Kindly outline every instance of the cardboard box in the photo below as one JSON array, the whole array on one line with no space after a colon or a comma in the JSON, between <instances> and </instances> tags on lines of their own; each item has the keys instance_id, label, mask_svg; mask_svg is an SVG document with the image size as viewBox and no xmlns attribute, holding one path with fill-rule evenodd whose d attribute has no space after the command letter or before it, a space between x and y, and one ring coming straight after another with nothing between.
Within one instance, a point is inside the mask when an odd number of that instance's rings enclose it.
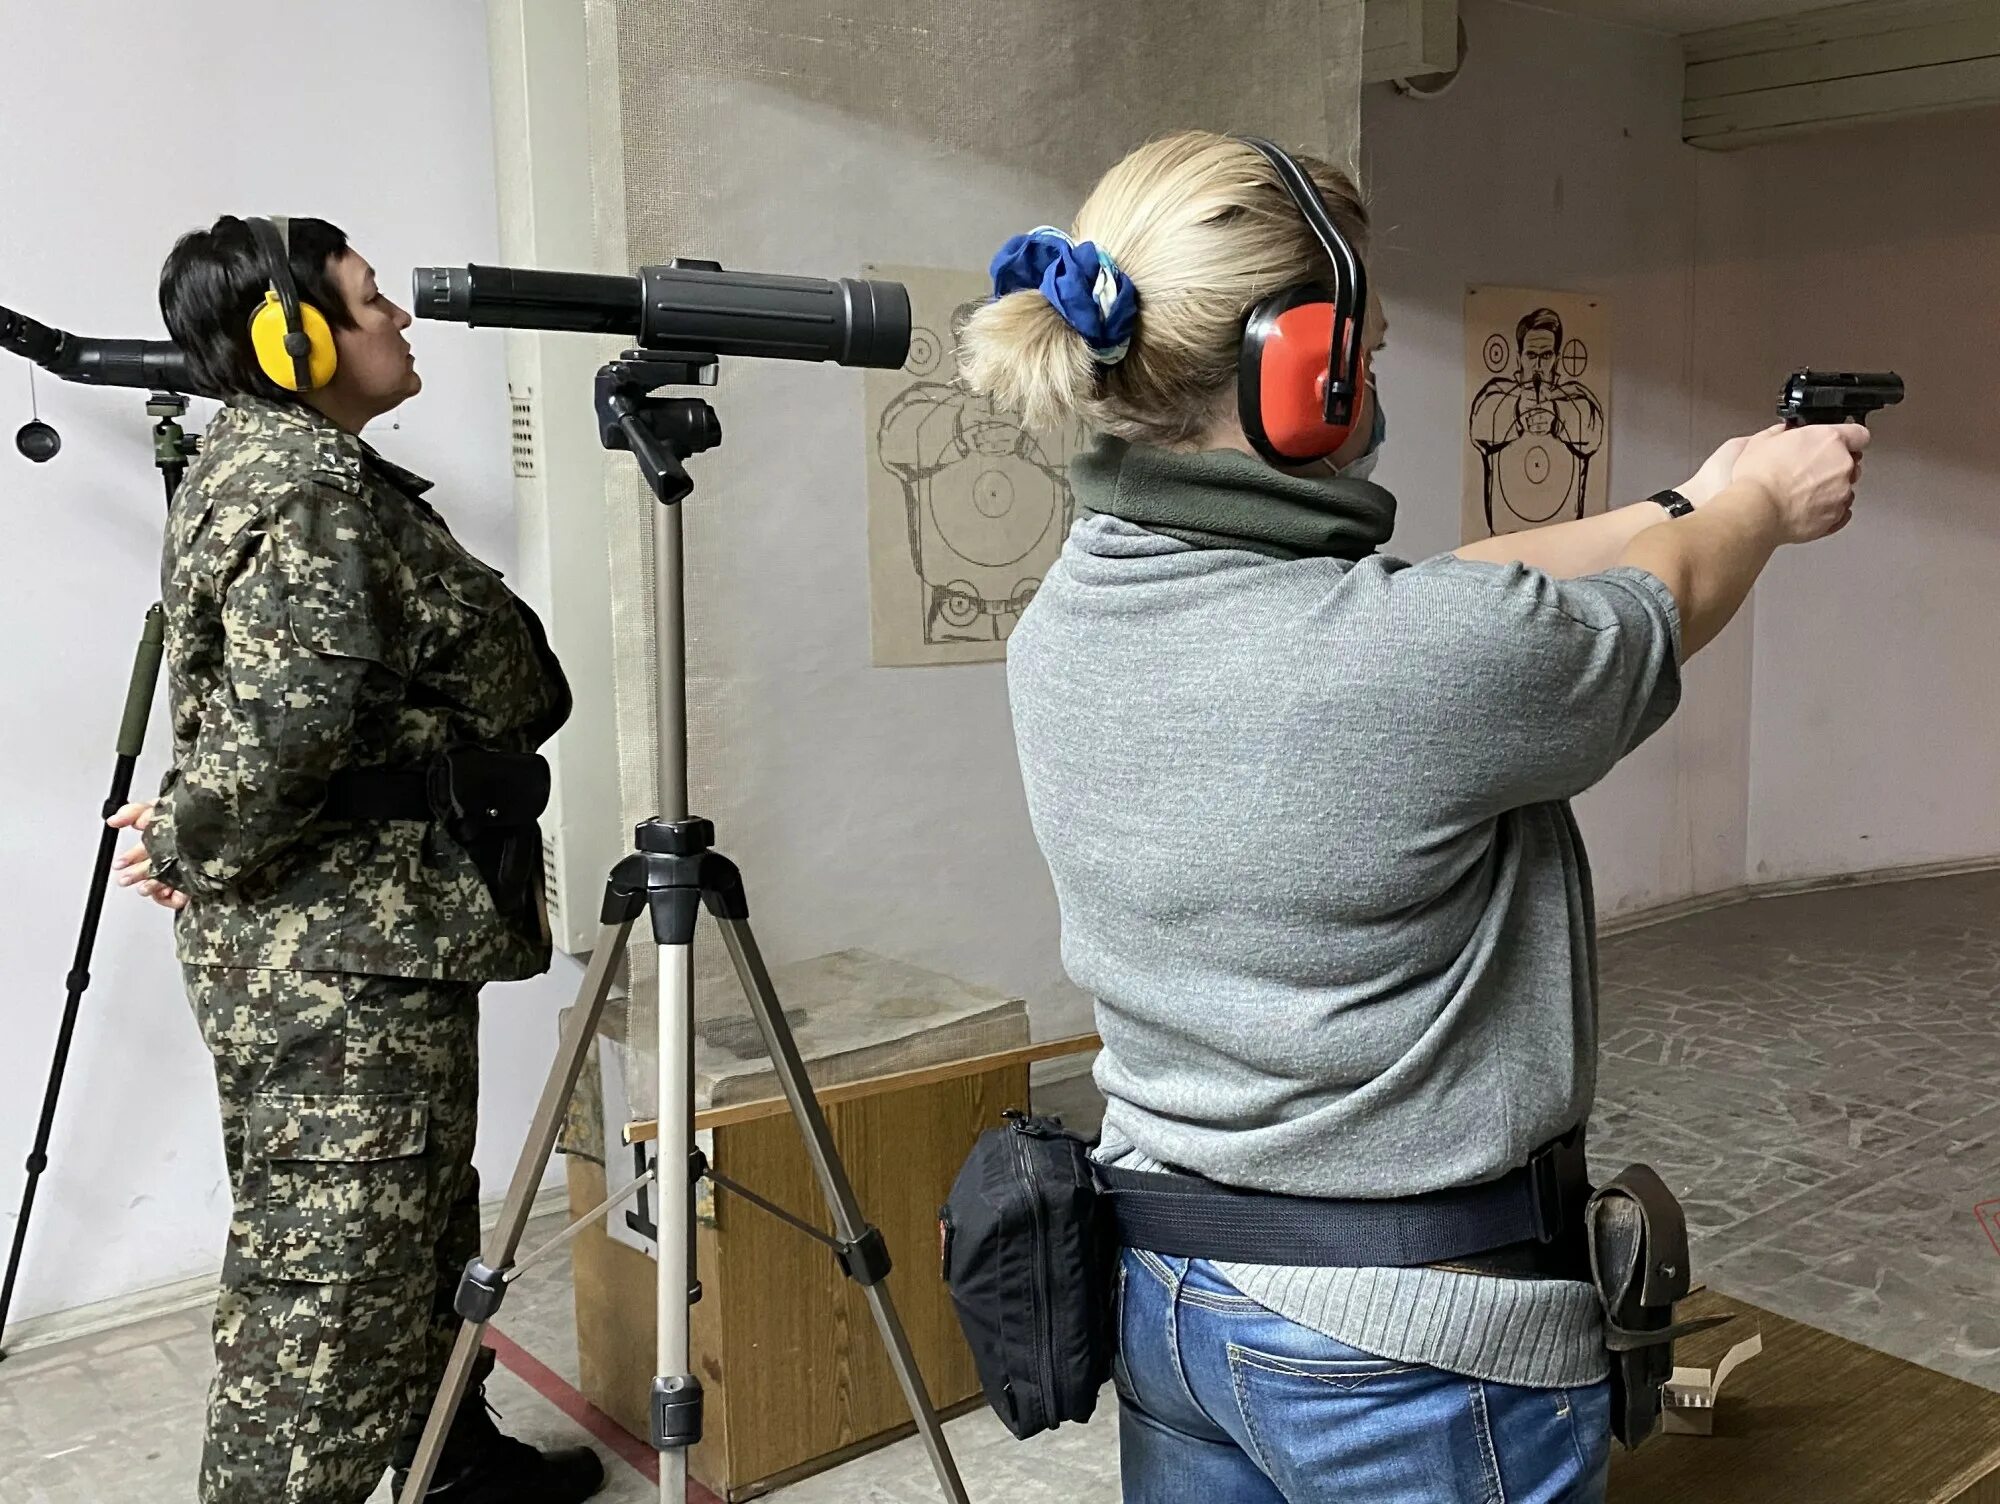
<instances>
[{"instance_id":1,"label":"cardboard box","mask_svg":"<svg viewBox=\"0 0 2000 1504\"><path fill-rule=\"evenodd\" d=\"M1730 1373L1745 1361L1761 1352L1761 1332L1733 1345L1712 1372L1705 1368L1676 1366L1663 1390L1662 1434L1713 1435L1715 1409L1720 1389Z\"/></svg>"}]
</instances>

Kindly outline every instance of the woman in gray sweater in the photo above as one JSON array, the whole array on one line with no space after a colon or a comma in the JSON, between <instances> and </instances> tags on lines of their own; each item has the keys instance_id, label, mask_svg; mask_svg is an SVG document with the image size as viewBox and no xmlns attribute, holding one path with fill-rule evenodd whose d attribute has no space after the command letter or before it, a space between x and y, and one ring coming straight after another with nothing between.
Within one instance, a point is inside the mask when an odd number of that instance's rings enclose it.
<instances>
[{"instance_id":1,"label":"woman in gray sweater","mask_svg":"<svg viewBox=\"0 0 2000 1504\"><path fill-rule=\"evenodd\" d=\"M1672 715L1683 661L1723 629L1776 547L1828 536L1848 518L1865 428L1771 430L1726 444L1678 492L1410 565L1385 556L1396 500L1366 478L1385 429L1372 381L1317 458L1278 452L1237 389L1246 320L1260 301L1297 284L1333 285L1337 271L1294 195L1311 189L1348 243L1365 251L1366 216L1350 179L1310 159L1289 192L1276 157L1244 140L1192 131L1144 145L1105 174L1070 228L1015 237L995 260L996 296L963 331L967 382L1040 428L1081 421L1100 437L1071 467L1081 518L1009 643L1009 688L1031 816L1061 903L1065 967L1097 1000L1105 1164L1190 1175L1235 1188L1346 1200L1413 1197L1502 1179L1588 1118L1596 1050L1595 943L1588 862L1568 804ZM1128 1247L1121 1260L1119 1393L1125 1498L1134 1504L1601 1499L1609 1460L1607 1367L1598 1299L1579 1269L1505 1257L1451 1266L1311 1267L1171 1257ZM1370 301L1362 343L1377 347L1383 320Z\"/></svg>"}]
</instances>

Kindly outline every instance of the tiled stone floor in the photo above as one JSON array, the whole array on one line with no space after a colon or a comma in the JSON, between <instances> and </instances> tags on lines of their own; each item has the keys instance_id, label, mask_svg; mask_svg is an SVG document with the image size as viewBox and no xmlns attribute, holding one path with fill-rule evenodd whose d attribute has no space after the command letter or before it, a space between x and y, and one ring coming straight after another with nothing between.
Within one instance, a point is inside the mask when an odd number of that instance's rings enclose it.
<instances>
[{"instance_id":1,"label":"tiled stone floor","mask_svg":"<svg viewBox=\"0 0 2000 1504\"><path fill-rule=\"evenodd\" d=\"M1655 1165L1685 1203L1694 1237L1696 1277L1753 1303L1990 1388L2000 1389L2000 991L2000 873L1760 901L1618 936L1603 943L1603 1030L1591 1160L1600 1177L1637 1158Z\"/></svg>"},{"instance_id":2,"label":"tiled stone floor","mask_svg":"<svg viewBox=\"0 0 2000 1504\"><path fill-rule=\"evenodd\" d=\"M1783 1314L2000 1390L2000 874L1981 875L1761 901L1605 940L1603 1042L1591 1161L1601 1178L1634 1158L1653 1164L1684 1199L1695 1235L1697 1278ZM0 1365L0 1504L183 1504L190 1499L208 1357L205 1312L186 1312L15 1357ZM952 1422L947 1431L974 1500L1112 1504L1117 1499L1115 1407L1109 1393L1096 1421L1018 1444L984 1410ZM938 1497L922 1449L912 1439L780 1492L780 1504L917 1504ZM500 1328L572 1384L577 1376L567 1263L559 1258L515 1287ZM507 1429L544 1444L578 1437L573 1423L504 1368L490 1387ZM1088 1131L1098 1110L1086 1077L1038 1092L1038 1104ZM656 1489L615 1458L603 1498L616 1504L656 1499Z\"/></svg>"}]
</instances>

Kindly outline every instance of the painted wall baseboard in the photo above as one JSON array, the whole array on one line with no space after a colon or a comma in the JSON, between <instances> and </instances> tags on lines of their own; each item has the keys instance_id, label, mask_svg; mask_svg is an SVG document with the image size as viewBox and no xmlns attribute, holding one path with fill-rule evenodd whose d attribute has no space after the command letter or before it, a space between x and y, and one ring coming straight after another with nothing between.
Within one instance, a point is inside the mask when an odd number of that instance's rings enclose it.
<instances>
[{"instance_id":1,"label":"painted wall baseboard","mask_svg":"<svg viewBox=\"0 0 2000 1504\"><path fill-rule=\"evenodd\" d=\"M2000 855L1940 862L1892 866L1846 873L1754 883L1602 916L1598 925L1600 937L1614 935L1750 901L1846 888L1914 881L2000 870Z\"/></svg>"},{"instance_id":2,"label":"painted wall baseboard","mask_svg":"<svg viewBox=\"0 0 2000 1504\"><path fill-rule=\"evenodd\" d=\"M9 1326L4 1351L11 1356L77 1338L95 1335L130 1324L213 1304L220 1265L215 1269L166 1284L16 1322ZM560 1184L541 1190L530 1209L534 1218L567 1211L567 1190ZM497 1221L502 1198L481 1203L482 1232L490 1231Z\"/></svg>"}]
</instances>

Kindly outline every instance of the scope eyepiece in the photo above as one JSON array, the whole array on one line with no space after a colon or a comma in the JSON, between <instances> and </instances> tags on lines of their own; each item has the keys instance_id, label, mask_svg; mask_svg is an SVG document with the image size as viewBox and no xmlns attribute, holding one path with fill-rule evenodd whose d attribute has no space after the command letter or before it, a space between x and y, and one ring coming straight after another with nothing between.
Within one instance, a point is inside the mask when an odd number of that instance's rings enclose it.
<instances>
[{"instance_id":1,"label":"scope eyepiece","mask_svg":"<svg viewBox=\"0 0 2000 1504\"><path fill-rule=\"evenodd\" d=\"M425 319L469 322L471 315L471 279L467 269L450 267L418 267L413 274L413 315Z\"/></svg>"}]
</instances>

